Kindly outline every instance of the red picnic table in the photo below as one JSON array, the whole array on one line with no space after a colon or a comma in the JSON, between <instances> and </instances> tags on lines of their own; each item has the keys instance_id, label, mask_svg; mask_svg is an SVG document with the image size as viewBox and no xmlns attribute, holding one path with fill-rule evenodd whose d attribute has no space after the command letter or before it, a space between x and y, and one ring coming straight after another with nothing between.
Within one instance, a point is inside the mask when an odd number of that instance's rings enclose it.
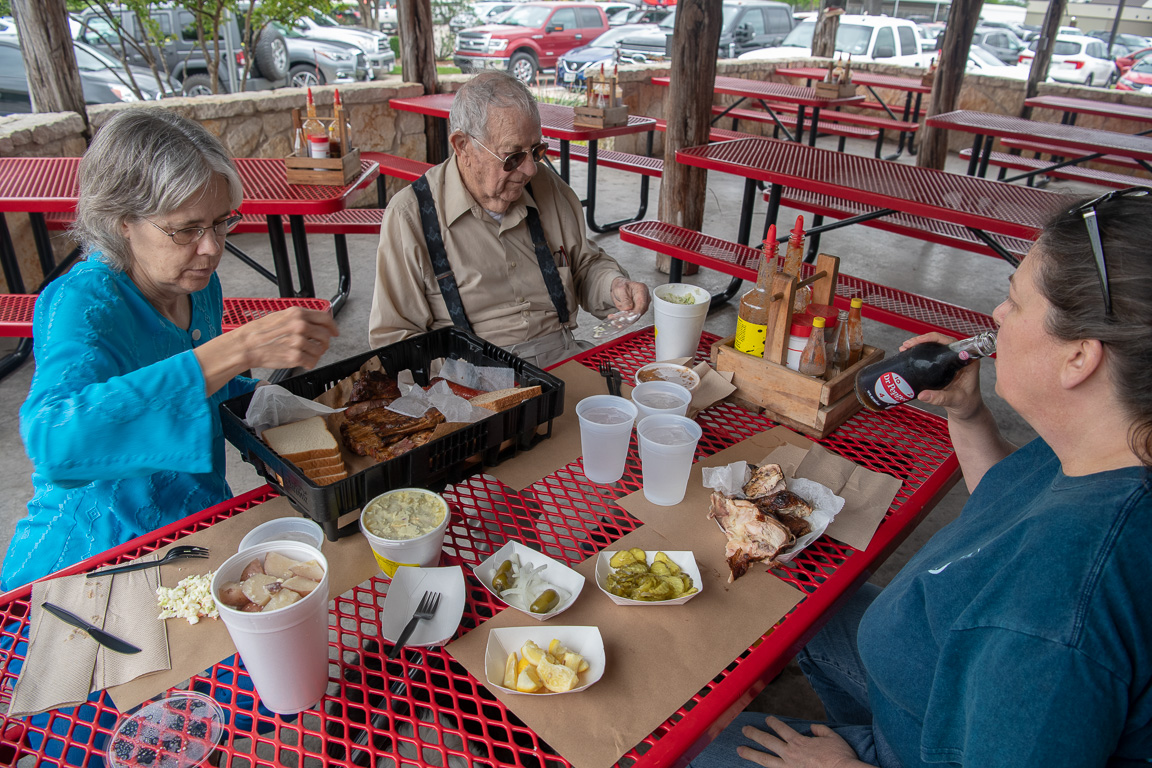
<instances>
[{"instance_id":1,"label":"red picnic table","mask_svg":"<svg viewBox=\"0 0 1152 768\"><path fill-rule=\"evenodd\" d=\"M775 222L784 188L788 187L865 206L876 206L876 210L826 225L810 228L806 234L816 238L821 232L890 215L898 212L927 219L936 219L969 229L1002 258L1015 265L1019 260L1003 248L990 234L1033 240L1049 215L1060 203L1060 195L1031 188L826 150L767 138L748 138L677 150L677 160L684 164L741 176L746 179L737 242L748 245L752 212L759 181L772 184L764 228Z\"/></svg>"},{"instance_id":2,"label":"red picnic table","mask_svg":"<svg viewBox=\"0 0 1152 768\"><path fill-rule=\"evenodd\" d=\"M817 137L821 109L859 104L864 101L864 96L830 98L817 95L813 88L727 76L716 76L714 87L714 92L739 97L735 103L713 118L711 122L715 123L747 99L757 100L790 141L801 142L804 131L805 109L811 109L808 144L814 146ZM795 136L785 127L770 106L771 101L798 106ZM670 86L670 77L653 77L650 81L655 85Z\"/></svg>"},{"instance_id":3,"label":"red picnic table","mask_svg":"<svg viewBox=\"0 0 1152 768\"><path fill-rule=\"evenodd\" d=\"M941 114L928 118L927 124L936 127L967 132L975 134L968 170L968 175L985 176L990 159L995 138L1002 138L1030 142L1041 141L1048 145L1084 154L1003 180L1010 181L1029 178L1067 166L1098 159L1108 155L1132 158L1145 170L1152 172L1152 137L1084 128L1073 125L1042 122L1003 115L966 110L960 110Z\"/></svg>"},{"instance_id":4,"label":"red picnic table","mask_svg":"<svg viewBox=\"0 0 1152 768\"><path fill-rule=\"evenodd\" d=\"M362 160L360 175L349 185L304 185L287 183L284 160L275 158L237 158L235 162L244 186L244 213L266 216L275 272L271 273L249 258L233 244L225 242L227 248L278 286L281 297L315 297L315 292L303 216L329 214L344 210L352 193L369 186L379 174L378 163ZM78 194L77 170L81 158L0 158L0 212L27 212L30 216L46 279L52 279L55 270L45 217L46 213L69 213L75 210ZM24 287L5 222L0 215L0 256L10 293L24 293ZM333 315L337 314L346 300L350 286L350 271L346 259L338 259L339 277L338 291L331 301ZM294 289L283 225L283 216L288 216L300 285L299 292ZM62 227L70 216L55 222Z\"/></svg>"},{"instance_id":5,"label":"red picnic table","mask_svg":"<svg viewBox=\"0 0 1152 768\"><path fill-rule=\"evenodd\" d=\"M1078 114L1088 114L1124 120L1128 120L1145 123L1152 123L1152 108L1108 101L1056 95L1042 95L1025 99L1025 106L1037 109L1048 109L1062 112L1061 124L1075 125ZM1141 135L1148 132L1142 130Z\"/></svg>"},{"instance_id":6,"label":"red picnic table","mask_svg":"<svg viewBox=\"0 0 1152 768\"><path fill-rule=\"evenodd\" d=\"M379 575L336 597L330 611L330 691L316 707L288 718L258 712L247 673L234 656L190 677L188 687L211 695L227 712L219 764L352 766L401 759L401 747L415 749L414 765L447 764L449 758L469 766L572 765L571 755L559 754L443 648L407 648L397 661L386 660L387 642L381 639L380 606L390 581ZM898 477L901 488L865 550L857 550L824 535L771 576L799 589L801 601L686 701L656 701L668 718L626 750L617 765L641 768L687 764L778 673L844 598L860 585L898 546L960 476L944 420L912 406L876 413L861 411L820 443L827 449L868 469ZM594 485L585 480L579 459L551 472L519 493L484 473L444 490L452 513L441 564L464 566L467 581L464 617L456 637L485 628L485 621L506 609L470 572L508 538L536 544L547 533L559 560L574 566L642 525L617 502L643 485L634 437L623 479L612 485ZM22 758L40 765L84 765L104 752L111 726L120 713L104 690L79 707L28 718L0 718L0 755L12 765ZM78 574L100 565L131 560L269 502L275 495L266 485L57 573ZM0 687L11 690L27 653L31 586L0 595ZM696 455L698 461L773 427L771 420L724 402L697 415L703 434ZM576 357L593 374L601 363L612 363L628 380L654 356L651 329L643 329ZM627 631L640 633L667 614L658 609L628 610ZM715 336L704 334L696 357L706 359ZM613 695L611 677L597 683L597 695ZM699 663L697 659L668 659L669 668ZM607 599L585 591L580 600ZM616 697L643 694L616 690ZM693 602L673 610L693 611Z\"/></svg>"},{"instance_id":7,"label":"red picnic table","mask_svg":"<svg viewBox=\"0 0 1152 768\"><path fill-rule=\"evenodd\" d=\"M560 141L560 176L567 184L569 180L571 150L570 145L572 141L586 141L588 167L585 206L588 226L595 232L601 233L617 229L622 225L643 218L646 211L650 177L641 175L640 210L635 216L604 224L598 224L595 220L598 140L612 137L647 132L647 156L652 154L653 132L657 120L646 116L629 115L627 124L602 128L578 125L574 121L574 107L540 102L538 108L541 120L542 135ZM415 97L390 99L389 104L396 109L444 119L448 118L454 98L453 93L439 93ZM445 157L450 156L446 144L443 148Z\"/></svg>"}]
</instances>

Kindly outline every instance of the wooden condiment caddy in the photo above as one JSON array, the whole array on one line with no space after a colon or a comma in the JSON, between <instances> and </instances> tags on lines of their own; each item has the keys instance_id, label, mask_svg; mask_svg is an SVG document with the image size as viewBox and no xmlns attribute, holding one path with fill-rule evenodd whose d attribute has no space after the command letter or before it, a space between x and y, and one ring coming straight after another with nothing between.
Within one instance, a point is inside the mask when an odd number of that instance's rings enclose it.
<instances>
[{"instance_id":1,"label":"wooden condiment caddy","mask_svg":"<svg viewBox=\"0 0 1152 768\"><path fill-rule=\"evenodd\" d=\"M607 76L603 72L586 77L587 86L585 93L586 105L574 107L574 125L587 127L602 128L626 125L628 121L628 107L620 103L617 91L617 77Z\"/></svg>"},{"instance_id":2,"label":"wooden condiment caddy","mask_svg":"<svg viewBox=\"0 0 1152 768\"><path fill-rule=\"evenodd\" d=\"M734 336L715 342L711 348L711 362L717 371L731 371L736 389L729 399L754 410L761 410L770 418L821 440L850 418L861 406L854 392L855 376L860 369L884 357L883 350L865 345L860 361L828 380L806 376L785 366L795 292L803 285L811 285L813 303L830 305L834 300L838 275L839 258L821 253L816 261L816 273L802 281L784 273L775 273L771 289L772 299L764 358L760 358L737 351L733 345Z\"/></svg>"},{"instance_id":3,"label":"wooden condiment caddy","mask_svg":"<svg viewBox=\"0 0 1152 768\"><path fill-rule=\"evenodd\" d=\"M857 88L855 82L828 83L824 82L817 82L814 87L817 96L825 98L842 98L857 96Z\"/></svg>"},{"instance_id":4,"label":"wooden condiment caddy","mask_svg":"<svg viewBox=\"0 0 1152 768\"><path fill-rule=\"evenodd\" d=\"M350 148L350 137L347 130L347 124L342 113L338 112L332 117L316 117L326 128L335 123L342 150L341 157L313 158L307 155L308 148L303 140L300 149L285 158L287 183L296 184L342 186L349 184L359 176L361 168L359 148ZM294 131L293 135L303 137L300 109L293 108L292 112Z\"/></svg>"}]
</instances>

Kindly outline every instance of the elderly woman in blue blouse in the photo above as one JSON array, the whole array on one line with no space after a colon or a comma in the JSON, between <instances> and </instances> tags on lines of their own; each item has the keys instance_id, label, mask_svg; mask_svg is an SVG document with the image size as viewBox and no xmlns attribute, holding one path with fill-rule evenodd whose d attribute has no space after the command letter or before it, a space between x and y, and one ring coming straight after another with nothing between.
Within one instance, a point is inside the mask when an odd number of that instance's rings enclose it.
<instances>
[{"instance_id":1,"label":"elderly woman in blue blouse","mask_svg":"<svg viewBox=\"0 0 1152 768\"><path fill-rule=\"evenodd\" d=\"M226 148L200 125L161 109L135 109L118 113L100 130L80 164L77 232L87 258L44 290L36 304L34 326L36 368L29 395L20 412L21 435L34 466L34 495L3 560L2 587L9 590L229 498L218 403L253 389L256 382L238 375L252 368L313 367L338 331L328 313L293 309L269 315L222 336L222 291L215 271L223 253L225 234L238 224L242 184Z\"/></svg>"}]
</instances>

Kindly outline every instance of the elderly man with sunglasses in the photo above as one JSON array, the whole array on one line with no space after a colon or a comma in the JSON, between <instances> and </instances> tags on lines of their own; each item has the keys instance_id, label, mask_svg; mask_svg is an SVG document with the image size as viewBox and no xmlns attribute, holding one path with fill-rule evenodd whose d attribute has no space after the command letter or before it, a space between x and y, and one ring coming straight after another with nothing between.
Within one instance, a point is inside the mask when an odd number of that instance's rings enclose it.
<instances>
[{"instance_id":1,"label":"elderly man with sunglasses","mask_svg":"<svg viewBox=\"0 0 1152 768\"><path fill-rule=\"evenodd\" d=\"M457 92L450 116L452 156L395 197L384 214L369 332L372 347L384 346L420 332L451 325L469 330L535 364L546 367L583 349L572 335L579 306L601 319L616 312L645 312L651 300L646 285L633 281L603 250L587 239L581 203L575 193L542 162L545 152L537 106L527 87L504 72L492 71L477 75Z\"/></svg>"}]
</instances>

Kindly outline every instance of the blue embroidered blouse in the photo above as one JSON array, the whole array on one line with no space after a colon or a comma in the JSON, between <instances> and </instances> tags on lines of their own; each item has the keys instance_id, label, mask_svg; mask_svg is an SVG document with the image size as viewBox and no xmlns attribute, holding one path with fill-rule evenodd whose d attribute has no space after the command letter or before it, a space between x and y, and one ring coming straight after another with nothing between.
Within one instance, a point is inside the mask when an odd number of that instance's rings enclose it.
<instances>
[{"instance_id":1,"label":"blue embroidered blouse","mask_svg":"<svg viewBox=\"0 0 1152 768\"><path fill-rule=\"evenodd\" d=\"M128 276L93 255L43 290L35 306L34 329L36 368L28 397L20 411L20 432L33 466L34 495L28 505L28 515L18 523L0 572L0 587L7 591L231 497L225 477L224 443L218 403L254 389L255 381L240 376L209 397L205 397L205 382L193 349L221 334L223 305L221 287L215 274L206 288L191 295L191 323L187 330L177 327L150 304Z\"/></svg>"}]
</instances>

